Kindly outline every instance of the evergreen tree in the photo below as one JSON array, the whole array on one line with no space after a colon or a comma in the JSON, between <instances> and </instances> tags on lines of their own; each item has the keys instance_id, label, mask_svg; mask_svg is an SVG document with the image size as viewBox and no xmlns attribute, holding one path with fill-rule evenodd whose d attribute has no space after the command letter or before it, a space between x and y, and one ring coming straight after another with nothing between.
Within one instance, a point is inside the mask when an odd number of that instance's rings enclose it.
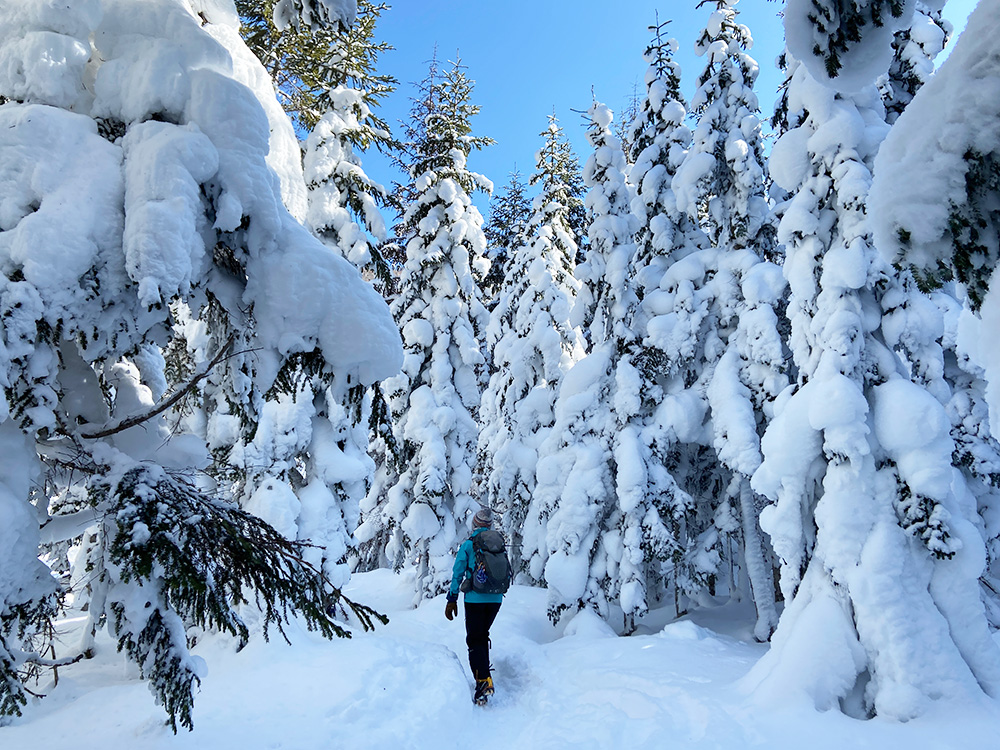
<instances>
[{"instance_id":1,"label":"evergreen tree","mask_svg":"<svg viewBox=\"0 0 1000 750\"><path fill-rule=\"evenodd\" d=\"M889 124L893 124L916 93L934 72L934 60L945 48L953 30L951 23L944 18L940 10L933 11L922 2L917 0L911 24L895 33L892 44L894 54L887 76L879 82L887 112L886 119Z\"/></svg>"},{"instance_id":2,"label":"evergreen tree","mask_svg":"<svg viewBox=\"0 0 1000 750\"><path fill-rule=\"evenodd\" d=\"M879 95L873 86L853 96L838 94L812 78L805 66L791 60L787 116L792 127L776 144L771 160L784 166L773 173L793 195L778 232L788 251L784 271L790 290L791 346L799 372L795 390L777 411L763 439L764 460L752 484L773 502L760 517L781 559L781 587L787 602L769 654L753 672L761 690L803 689L821 706L838 706L851 715L908 718L925 710L928 698L996 691L1000 674L1000 657L991 645L979 598L977 565L954 564L983 554L983 540L970 522L965 483L952 467L954 445L945 409L927 388L909 379L897 356L886 348L880 310L891 306L881 293L891 272L874 252L865 206L875 148L886 128ZM815 651L818 640L836 646L817 668L804 670L793 654L805 644ZM826 130L837 138L810 137L830 122L864 123L866 127Z\"/></svg>"},{"instance_id":3,"label":"evergreen tree","mask_svg":"<svg viewBox=\"0 0 1000 750\"><path fill-rule=\"evenodd\" d=\"M537 483L524 532L523 554L532 578L545 581L550 591L549 614L555 620L566 611L589 607L606 617L609 603L618 597L622 584L618 574L622 551L618 529L621 515L616 488L617 466L615 444L618 425L616 386L619 358L635 338L629 327L636 302L630 271L635 253L633 237L638 222L630 209L631 193L624 177L625 157L610 129L612 118L609 108L596 102L589 111L588 140L595 149L584 170L589 189L586 201L592 220L588 233L591 242L584 267L577 268L584 285L573 312L588 328L593 350L564 376L554 410L554 426L539 451Z\"/></svg>"},{"instance_id":4,"label":"evergreen tree","mask_svg":"<svg viewBox=\"0 0 1000 750\"><path fill-rule=\"evenodd\" d=\"M568 324L569 312L579 286L572 271L577 249L569 219L572 198L560 160L551 158L553 151L548 148L557 137L557 128L551 127L542 133L548 146L539 151L532 183L540 186L527 227L520 231L525 240L515 248L487 329L487 347L492 351L495 367L483 396L480 416L479 453L483 476L481 490L488 505L500 511L515 571L520 571L523 525L535 485L535 468L538 448L552 426L554 402L563 373L584 355L579 333Z\"/></svg>"},{"instance_id":5,"label":"evergreen tree","mask_svg":"<svg viewBox=\"0 0 1000 750\"><path fill-rule=\"evenodd\" d=\"M639 84L634 81L631 93L627 98L619 116L613 123L612 129L614 135L622 145L627 165L631 165L636 151L635 145L632 141L632 125L640 114L641 100Z\"/></svg>"},{"instance_id":6,"label":"evergreen tree","mask_svg":"<svg viewBox=\"0 0 1000 750\"><path fill-rule=\"evenodd\" d=\"M333 54L327 65L331 86L315 104L328 107L313 128L305 143L305 177L309 190L308 226L329 246L339 252L375 281L385 294L392 293L395 279L388 260L382 255L381 248L387 239L387 230L379 209L389 206L389 197L384 187L370 179L362 168L359 152L374 146L385 152L393 152L398 145L391 136L385 123L372 112L383 97L395 90L396 79L375 73L379 55L390 47L373 43L374 26L385 5L374 6L362 0L358 24L350 31L333 39Z\"/></svg>"},{"instance_id":7,"label":"evergreen tree","mask_svg":"<svg viewBox=\"0 0 1000 750\"><path fill-rule=\"evenodd\" d=\"M891 262L909 267L924 290L938 287L951 280L960 282L973 310L978 312L987 296L1000 253L1000 210L996 207L1000 188L1000 149L998 109L988 91L997 72L993 62L997 40L996 7L992 0L977 8L954 50L935 75L922 87L894 126L880 154L871 203L879 249ZM995 312L988 310L981 316L989 319Z\"/></svg>"},{"instance_id":8,"label":"evergreen tree","mask_svg":"<svg viewBox=\"0 0 1000 750\"><path fill-rule=\"evenodd\" d=\"M363 541L388 538L385 554L397 571L408 561L416 560L416 601L442 593L450 581L454 549L461 540L461 529L475 502L470 495L478 429L476 420L486 373L481 341L488 319L472 270L485 251L482 216L471 202L470 192L493 187L485 178L468 170L465 162L470 153L492 142L487 138L472 135L471 119L480 109L471 102L473 84L458 61L442 75L431 80L421 99L434 105L425 118L420 147L412 152L411 183L406 192L413 197L400 222L410 231L400 292L391 307L403 336L405 356L402 373L383 384L395 422L395 433L399 448L399 475L395 483L370 495L365 507L369 518L361 532Z\"/></svg>"},{"instance_id":9,"label":"evergreen tree","mask_svg":"<svg viewBox=\"0 0 1000 750\"><path fill-rule=\"evenodd\" d=\"M73 579L85 583L68 603L86 613L85 640L77 653L58 654L55 663L68 663L93 652L97 628L106 627L167 711L172 726L192 727L193 692L204 672L188 649L186 627L198 625L246 638L258 629L279 628L295 612L326 636L347 634L334 618L348 602L330 579L331 570L291 533L286 536L233 501L265 494L269 482L281 502L296 496L238 461L236 453L293 411L286 399L303 393L284 379L305 358L323 385L371 382L392 372L400 360L398 335L383 303L348 264L325 250L287 212L271 165L268 116L250 84L263 71L249 67L234 76L218 60L253 60L236 33L237 18L225 5L189 0L155 0L133 5L103 0L61 8L32 4L11 11L0 33L4 49L20 49L23 38L45 39L52 64L43 78L24 77L10 66L0 76L4 184L29 186L31 173L48 175L7 214L2 278L4 392L1 429L9 475L0 500L0 709L9 716L25 701L17 670L57 644L41 641L57 604L53 581L38 564L39 542L57 546L84 536ZM167 92L160 66L181 82ZM364 625L371 625L371 611L356 606ZM357 347L356 331L365 331L366 348ZM260 628L247 620L256 610ZM280 462L272 451L267 469Z\"/></svg>"},{"instance_id":10,"label":"evergreen tree","mask_svg":"<svg viewBox=\"0 0 1000 750\"><path fill-rule=\"evenodd\" d=\"M893 32L909 24L915 3L904 0L788 0L784 11L786 35L791 53L808 67L814 78L850 87L871 82L874 76L869 77L858 69L873 61L880 72L887 69L891 52L889 48Z\"/></svg>"},{"instance_id":11,"label":"evergreen tree","mask_svg":"<svg viewBox=\"0 0 1000 750\"><path fill-rule=\"evenodd\" d=\"M733 598L741 597L740 572L746 574L758 613L755 636L766 641L777 620L767 543L759 531L758 514L764 502L750 488L749 479L761 461L760 442L775 400L788 382L786 356L779 325L784 289L780 269L766 259L776 257L773 217L766 199L767 178L757 101L753 88L759 66L747 52L754 44L748 28L737 23L732 2L718 0L695 49L707 58L692 105L699 117L691 148L672 178L672 191L690 221L702 220L716 253L702 256L710 271L704 292L710 300L709 314L718 346L704 348L698 377L707 400L707 424L719 465L715 475L726 490L695 498L699 505L707 501L713 512L700 514L711 526L693 525L701 541L694 548L695 556L721 561L727 556L735 576L721 576L721 566L699 566L713 589L721 577Z\"/></svg>"},{"instance_id":12,"label":"evergreen tree","mask_svg":"<svg viewBox=\"0 0 1000 750\"><path fill-rule=\"evenodd\" d=\"M543 173L566 190L565 196L560 198L561 204L568 206L568 215L567 222L572 232L578 255L572 259L574 264L581 262L585 256L589 242L587 234L589 221L583 199L587 190L578 160L556 116L553 114L549 116L549 126L542 134L544 141L542 148L535 156L536 164L545 163L545 169L539 168L530 180L532 186L538 185Z\"/></svg>"},{"instance_id":13,"label":"evergreen tree","mask_svg":"<svg viewBox=\"0 0 1000 750\"><path fill-rule=\"evenodd\" d=\"M582 284L571 322L584 330L591 345L596 346L610 340L630 340L634 337L627 328L636 299L635 291L629 277L635 249L632 238L638 227L637 219L631 212L631 189L626 180L624 155L620 144L610 131L612 113L606 106L595 103L588 112L589 123L587 138L597 153L588 160L584 173L584 179L589 189L586 204L590 222L588 229L589 246L583 263L576 266L576 275Z\"/></svg>"},{"instance_id":14,"label":"evergreen tree","mask_svg":"<svg viewBox=\"0 0 1000 750\"><path fill-rule=\"evenodd\" d=\"M355 13L344 7L341 17L355 20L330 24L312 22L322 18L324 5L335 6L327 0L297 0L296 13L289 13L291 3L286 0L235 0L241 23L241 34L248 46L268 72L282 105L300 133L312 131L326 112L338 109L337 88L342 87L360 91L368 112L364 119L369 128L352 144L363 149L373 145L386 152L394 147L386 122L375 114L381 101L395 90L398 82L390 75L377 72L379 56L392 48L387 43L374 41L375 27L388 5L367 0L357 0Z\"/></svg>"},{"instance_id":15,"label":"evergreen tree","mask_svg":"<svg viewBox=\"0 0 1000 750\"><path fill-rule=\"evenodd\" d=\"M516 168L511 174L508 184L491 198L489 217L484 228L490 262L490 269L483 279L481 284L488 308L492 310L501 292L512 257L516 250L530 240L527 231L529 221L532 217L532 205L526 194L527 187Z\"/></svg>"},{"instance_id":16,"label":"evergreen tree","mask_svg":"<svg viewBox=\"0 0 1000 750\"><path fill-rule=\"evenodd\" d=\"M648 289L657 287L667 266L693 250L707 245L696 221L679 210L672 182L691 145L691 130L684 124L687 117L686 106L681 92L680 67L672 58L678 47L676 40L662 37L668 21L648 28L654 35L644 54L649 66L645 75L646 92L630 125L629 140L632 150L629 180L637 193L632 208L641 220L637 240L636 278L638 294L643 297Z\"/></svg>"},{"instance_id":17,"label":"evergreen tree","mask_svg":"<svg viewBox=\"0 0 1000 750\"><path fill-rule=\"evenodd\" d=\"M706 57L706 67L698 79L698 89L691 101L691 109L699 118L690 152L681 169L676 194L682 208L706 227L713 246L726 250L751 248L764 258L772 258L774 251L774 225L766 198L766 180L758 103L753 87L759 71L758 63L746 52L754 45L749 29L736 21L737 13L731 0L702 0L698 7L707 4L716 6L696 43L696 54Z\"/></svg>"}]
</instances>

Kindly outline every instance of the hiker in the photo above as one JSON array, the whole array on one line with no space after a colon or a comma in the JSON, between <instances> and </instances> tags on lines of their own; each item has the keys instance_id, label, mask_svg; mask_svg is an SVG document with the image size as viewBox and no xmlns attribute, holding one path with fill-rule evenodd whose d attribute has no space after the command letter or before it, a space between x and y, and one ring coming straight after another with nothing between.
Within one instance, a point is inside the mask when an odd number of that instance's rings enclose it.
<instances>
[{"instance_id":1,"label":"hiker","mask_svg":"<svg viewBox=\"0 0 1000 750\"><path fill-rule=\"evenodd\" d=\"M474 702L478 705L484 705L488 697L494 693L489 660L490 628L499 610L510 581L510 568L502 535L492 529L495 516L491 509L484 507L474 515L472 535L459 548L453 568L453 575L445 609L445 616L451 621L458 613L457 601L460 589L465 593L464 606L469 662L476 684Z\"/></svg>"}]
</instances>

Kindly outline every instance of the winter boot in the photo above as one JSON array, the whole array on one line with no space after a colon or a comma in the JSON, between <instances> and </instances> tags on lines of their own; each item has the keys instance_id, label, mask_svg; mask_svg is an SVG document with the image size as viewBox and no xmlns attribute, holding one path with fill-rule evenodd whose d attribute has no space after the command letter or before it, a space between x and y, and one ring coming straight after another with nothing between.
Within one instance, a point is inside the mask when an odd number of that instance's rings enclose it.
<instances>
[{"instance_id":1,"label":"winter boot","mask_svg":"<svg viewBox=\"0 0 1000 750\"><path fill-rule=\"evenodd\" d=\"M494 689L492 677L488 675L485 679L476 679L476 687L474 697L474 702L478 705L485 705L489 696L494 695Z\"/></svg>"}]
</instances>

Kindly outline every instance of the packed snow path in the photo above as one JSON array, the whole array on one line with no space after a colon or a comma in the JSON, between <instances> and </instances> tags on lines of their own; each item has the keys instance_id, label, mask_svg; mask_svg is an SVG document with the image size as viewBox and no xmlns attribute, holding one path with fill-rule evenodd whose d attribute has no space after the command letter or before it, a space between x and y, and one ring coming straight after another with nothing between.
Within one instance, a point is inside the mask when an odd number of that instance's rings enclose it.
<instances>
[{"instance_id":1,"label":"packed snow path","mask_svg":"<svg viewBox=\"0 0 1000 750\"><path fill-rule=\"evenodd\" d=\"M0 731L3 750L34 750L40 747L231 750L290 750L496 748L769 748L773 750L880 748L953 750L994 746L1000 733L1000 705L985 700L974 707L939 706L929 715L906 724L851 719L836 711L817 713L805 699L780 706L759 705L741 689L740 680L767 648L720 632L740 633L725 612L700 626L688 621L650 625L648 634L619 638L598 618L586 613L557 628L545 618L546 592L517 586L509 593L492 632L496 695L485 709L473 706L462 619L445 620L443 596L410 610L411 585L405 580L384 571L354 577L348 594L390 615L391 624L349 640L328 642L303 630L290 629L291 647L274 634L269 644L258 638L238 654L229 639L206 637L194 650L207 660L208 670L196 699L194 733L172 734L146 688L110 642L104 639L97 659L63 670L59 684L44 701L29 705L24 717Z\"/></svg>"}]
</instances>

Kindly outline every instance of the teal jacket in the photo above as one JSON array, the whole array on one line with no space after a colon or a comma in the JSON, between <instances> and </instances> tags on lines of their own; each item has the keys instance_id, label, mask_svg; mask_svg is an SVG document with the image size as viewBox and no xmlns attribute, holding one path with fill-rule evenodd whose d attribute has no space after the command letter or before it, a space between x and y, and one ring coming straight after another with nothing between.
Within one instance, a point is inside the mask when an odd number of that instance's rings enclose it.
<instances>
[{"instance_id":1,"label":"teal jacket","mask_svg":"<svg viewBox=\"0 0 1000 750\"><path fill-rule=\"evenodd\" d=\"M457 554L453 569L453 574L448 596L448 601L457 601L461 583L466 578L472 578L475 560L475 554L473 548L472 539L486 529L477 527L473 532L470 538L461 544ZM480 593L470 589L465 594L465 601L469 603L502 603L504 594L492 594Z\"/></svg>"}]
</instances>

